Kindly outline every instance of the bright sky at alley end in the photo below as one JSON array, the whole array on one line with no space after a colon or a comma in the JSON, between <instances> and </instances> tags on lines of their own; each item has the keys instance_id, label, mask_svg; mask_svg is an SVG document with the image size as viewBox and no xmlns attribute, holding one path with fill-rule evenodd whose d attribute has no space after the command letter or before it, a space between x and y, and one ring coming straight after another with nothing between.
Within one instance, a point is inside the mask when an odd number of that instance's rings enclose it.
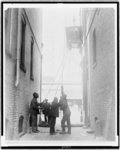
<instances>
[{"instance_id":1,"label":"bright sky at alley end","mask_svg":"<svg viewBox=\"0 0 120 150\"><path fill-rule=\"evenodd\" d=\"M75 84L79 84L79 87L78 85L76 86L64 85L65 90L68 96L68 97L72 98L74 97L81 98L82 94L81 88L82 84L82 72L80 66L81 57L78 49L68 50L66 47L66 41L65 36L66 38L65 31L65 27L69 26L73 26L73 15L75 19L75 25L80 25L80 18L79 14L80 9L79 8L75 8L71 9L72 8L64 8L43 8L43 41L44 45L43 50L43 83L56 83L61 82L62 74L62 66L61 64L63 60L64 56L65 56L64 66L63 77L63 81L64 83ZM45 85L47 86L42 85L43 91L43 98L45 98L45 96L50 86L51 85ZM56 89L57 85L51 87L51 91L49 95L51 97L53 97ZM59 67L60 66L61 66L57 76L55 77L57 71ZM58 88L58 97L60 94L60 85Z\"/></svg>"}]
</instances>

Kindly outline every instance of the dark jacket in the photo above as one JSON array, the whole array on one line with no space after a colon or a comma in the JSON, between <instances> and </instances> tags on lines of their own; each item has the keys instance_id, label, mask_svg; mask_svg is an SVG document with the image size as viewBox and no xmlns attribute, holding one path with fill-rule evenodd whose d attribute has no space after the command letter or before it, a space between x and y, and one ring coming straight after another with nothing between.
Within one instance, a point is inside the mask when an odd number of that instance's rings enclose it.
<instances>
[{"instance_id":1,"label":"dark jacket","mask_svg":"<svg viewBox=\"0 0 120 150\"><path fill-rule=\"evenodd\" d=\"M51 107L49 103L47 102L48 103L44 103L42 104L43 110L43 114L47 115L48 116L49 115L50 107Z\"/></svg>"},{"instance_id":2,"label":"dark jacket","mask_svg":"<svg viewBox=\"0 0 120 150\"><path fill-rule=\"evenodd\" d=\"M50 115L54 117L59 117L59 103L57 102L52 102L51 106Z\"/></svg>"},{"instance_id":3,"label":"dark jacket","mask_svg":"<svg viewBox=\"0 0 120 150\"><path fill-rule=\"evenodd\" d=\"M39 107L38 109L39 104L40 103L38 103L36 98L33 98L30 105L30 113L31 115L35 115L39 114Z\"/></svg>"}]
</instances>

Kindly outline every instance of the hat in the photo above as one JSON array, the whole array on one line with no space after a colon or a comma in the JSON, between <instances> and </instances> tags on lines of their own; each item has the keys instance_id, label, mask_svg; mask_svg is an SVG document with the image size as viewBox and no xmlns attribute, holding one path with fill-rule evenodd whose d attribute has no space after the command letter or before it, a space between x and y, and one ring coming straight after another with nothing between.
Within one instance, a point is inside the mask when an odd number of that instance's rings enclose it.
<instances>
[{"instance_id":1,"label":"hat","mask_svg":"<svg viewBox=\"0 0 120 150\"><path fill-rule=\"evenodd\" d=\"M58 101L58 98L56 97L55 96L53 101L56 102Z\"/></svg>"},{"instance_id":2,"label":"hat","mask_svg":"<svg viewBox=\"0 0 120 150\"><path fill-rule=\"evenodd\" d=\"M66 100L67 95L65 94L63 94L63 98L65 98Z\"/></svg>"},{"instance_id":3,"label":"hat","mask_svg":"<svg viewBox=\"0 0 120 150\"><path fill-rule=\"evenodd\" d=\"M43 100L46 102L48 102L48 99Z\"/></svg>"},{"instance_id":4,"label":"hat","mask_svg":"<svg viewBox=\"0 0 120 150\"><path fill-rule=\"evenodd\" d=\"M34 98L38 98L39 97L38 93L34 92L33 95Z\"/></svg>"}]
</instances>

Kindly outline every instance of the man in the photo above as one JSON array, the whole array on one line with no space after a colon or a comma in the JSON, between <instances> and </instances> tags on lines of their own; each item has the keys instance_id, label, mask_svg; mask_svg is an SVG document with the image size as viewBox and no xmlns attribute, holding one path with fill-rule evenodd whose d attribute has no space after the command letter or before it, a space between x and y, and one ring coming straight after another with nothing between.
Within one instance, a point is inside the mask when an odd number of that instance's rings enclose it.
<instances>
[{"instance_id":1,"label":"man","mask_svg":"<svg viewBox=\"0 0 120 150\"><path fill-rule=\"evenodd\" d=\"M63 117L61 123L62 130L61 134L62 134L66 133L65 130L65 122L67 122L68 132L67 133L70 134L71 134L71 126L70 117L71 113L68 105L66 97L67 97L64 93L61 97L59 104L60 102L60 109L63 110Z\"/></svg>"},{"instance_id":2,"label":"man","mask_svg":"<svg viewBox=\"0 0 120 150\"><path fill-rule=\"evenodd\" d=\"M55 97L51 105L50 116L50 135L54 135L55 133L55 127L56 121L56 117L59 117L59 106L58 99L59 98Z\"/></svg>"},{"instance_id":3,"label":"man","mask_svg":"<svg viewBox=\"0 0 120 150\"><path fill-rule=\"evenodd\" d=\"M38 96L39 97L38 93L33 92L35 93L33 93L33 98L30 105L30 114L32 122L32 132L36 133L40 132L37 130L37 114L39 114L39 103L37 101Z\"/></svg>"},{"instance_id":4,"label":"man","mask_svg":"<svg viewBox=\"0 0 120 150\"><path fill-rule=\"evenodd\" d=\"M43 107L44 121L48 124L49 119L48 118L50 105L48 102L48 99L45 99L43 102L42 107Z\"/></svg>"}]
</instances>

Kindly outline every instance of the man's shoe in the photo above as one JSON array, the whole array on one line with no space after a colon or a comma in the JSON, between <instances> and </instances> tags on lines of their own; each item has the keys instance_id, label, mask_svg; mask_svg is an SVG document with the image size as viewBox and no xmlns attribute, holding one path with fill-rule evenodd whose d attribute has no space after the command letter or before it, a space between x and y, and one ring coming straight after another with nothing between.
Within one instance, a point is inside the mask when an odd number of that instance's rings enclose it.
<instances>
[{"instance_id":1,"label":"man's shoe","mask_svg":"<svg viewBox=\"0 0 120 150\"><path fill-rule=\"evenodd\" d=\"M32 133L39 133L36 131L32 131Z\"/></svg>"},{"instance_id":2,"label":"man's shoe","mask_svg":"<svg viewBox=\"0 0 120 150\"><path fill-rule=\"evenodd\" d=\"M38 133L40 131L35 130L31 131L34 133Z\"/></svg>"},{"instance_id":3,"label":"man's shoe","mask_svg":"<svg viewBox=\"0 0 120 150\"><path fill-rule=\"evenodd\" d=\"M58 133L54 132L53 135L54 133L54 135Z\"/></svg>"},{"instance_id":4,"label":"man's shoe","mask_svg":"<svg viewBox=\"0 0 120 150\"><path fill-rule=\"evenodd\" d=\"M71 134L71 131L66 132L69 134Z\"/></svg>"},{"instance_id":5,"label":"man's shoe","mask_svg":"<svg viewBox=\"0 0 120 150\"><path fill-rule=\"evenodd\" d=\"M40 132L38 129L37 132Z\"/></svg>"},{"instance_id":6,"label":"man's shoe","mask_svg":"<svg viewBox=\"0 0 120 150\"><path fill-rule=\"evenodd\" d=\"M50 133L50 135L56 135L54 133Z\"/></svg>"},{"instance_id":7,"label":"man's shoe","mask_svg":"<svg viewBox=\"0 0 120 150\"><path fill-rule=\"evenodd\" d=\"M65 133L67 132L64 131L60 132L60 134L67 134Z\"/></svg>"}]
</instances>

